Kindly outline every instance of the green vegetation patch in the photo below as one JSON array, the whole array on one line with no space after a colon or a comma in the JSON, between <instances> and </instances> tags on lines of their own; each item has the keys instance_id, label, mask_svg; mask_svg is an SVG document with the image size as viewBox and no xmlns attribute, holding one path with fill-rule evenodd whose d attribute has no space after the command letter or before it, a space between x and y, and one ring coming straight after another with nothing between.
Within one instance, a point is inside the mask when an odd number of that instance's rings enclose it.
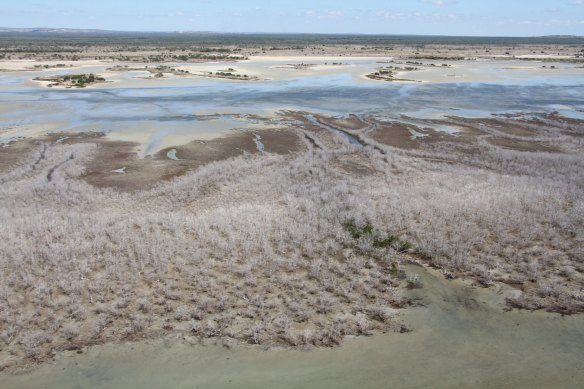
<instances>
[{"instance_id":1,"label":"green vegetation patch","mask_svg":"<svg viewBox=\"0 0 584 389\"><path fill-rule=\"evenodd\" d=\"M43 81L50 81L49 87L56 86L61 86L83 88L89 85L100 82L106 82L105 78L91 73L87 74L72 74L62 75L43 77L38 77L34 80Z\"/></svg>"},{"instance_id":2,"label":"green vegetation patch","mask_svg":"<svg viewBox=\"0 0 584 389\"><path fill-rule=\"evenodd\" d=\"M350 233L351 237L355 240L368 236L372 239L374 248L392 248L399 252L404 252L410 250L413 246L409 241L401 239L396 235L389 233L384 234L377 231L375 229L369 222L361 225L356 224L355 220L352 219L344 223L345 229Z\"/></svg>"}]
</instances>

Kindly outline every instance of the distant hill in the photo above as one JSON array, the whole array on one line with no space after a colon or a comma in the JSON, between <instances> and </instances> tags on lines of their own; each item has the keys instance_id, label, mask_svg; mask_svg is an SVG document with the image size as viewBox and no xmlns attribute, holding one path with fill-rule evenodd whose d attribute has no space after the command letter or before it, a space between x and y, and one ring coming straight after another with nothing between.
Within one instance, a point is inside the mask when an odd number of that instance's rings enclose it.
<instances>
[{"instance_id":1,"label":"distant hill","mask_svg":"<svg viewBox=\"0 0 584 389\"><path fill-rule=\"evenodd\" d=\"M102 30L96 29L83 29L61 28L6 28L0 27L0 32L26 33L28 32L35 33L100 33L115 32L113 31Z\"/></svg>"},{"instance_id":2,"label":"distant hill","mask_svg":"<svg viewBox=\"0 0 584 389\"><path fill-rule=\"evenodd\" d=\"M503 45L526 44L571 44L580 45L584 44L584 37L569 35L553 35L533 37L511 37L420 35L386 34L333 34L311 33L267 33L263 32L247 33L200 31L122 31L95 29L56 28L43 27L27 28L10 28L0 27L0 40L8 41L16 39L31 41L38 39L50 39L54 43L60 41L70 43L71 39L84 39L86 44L109 44L111 38L128 39L128 44L134 44L138 38L141 43L160 43L160 40L176 42L196 41L202 44L221 44L226 43L234 45L243 44L277 44L300 45L312 42L316 44L369 44L373 45L412 44L488 44Z\"/></svg>"},{"instance_id":3,"label":"distant hill","mask_svg":"<svg viewBox=\"0 0 584 389\"><path fill-rule=\"evenodd\" d=\"M546 36L541 36L538 38L544 38L561 39L569 39L580 38L584 38L584 36L572 35L544 35Z\"/></svg>"},{"instance_id":4,"label":"distant hill","mask_svg":"<svg viewBox=\"0 0 584 389\"><path fill-rule=\"evenodd\" d=\"M43 27L33 28L8 28L0 27L0 33L33 33L40 34L44 33L49 34L57 34L61 33L66 34L149 34L153 33L158 34L192 34L203 35L207 34L212 35L222 34L224 33L209 31L136 31L109 30L97 29L85 29L63 28L47 28Z\"/></svg>"},{"instance_id":5,"label":"distant hill","mask_svg":"<svg viewBox=\"0 0 584 389\"><path fill-rule=\"evenodd\" d=\"M0 27L0 32L10 32L25 33L29 32L34 33L97 33L114 32L110 31L95 29L83 29L61 28L4 28Z\"/></svg>"},{"instance_id":6,"label":"distant hill","mask_svg":"<svg viewBox=\"0 0 584 389\"><path fill-rule=\"evenodd\" d=\"M188 30L166 31L132 31L114 30L92 29L58 28L41 27L27 28L14 28L0 27L0 33L62 33L79 34L86 33L109 34L119 33L124 34L146 34L150 33L163 34L182 34L205 35L264 35L297 36L307 35L322 36L376 36L399 37L449 38L453 39L460 38L465 38L478 39L491 38L497 40L506 39L584 39L584 36L578 35L549 35L525 37L512 37L464 36L432 35L373 34L350 33L338 34L314 33L274 33L252 32L232 33L209 31L196 31Z\"/></svg>"}]
</instances>

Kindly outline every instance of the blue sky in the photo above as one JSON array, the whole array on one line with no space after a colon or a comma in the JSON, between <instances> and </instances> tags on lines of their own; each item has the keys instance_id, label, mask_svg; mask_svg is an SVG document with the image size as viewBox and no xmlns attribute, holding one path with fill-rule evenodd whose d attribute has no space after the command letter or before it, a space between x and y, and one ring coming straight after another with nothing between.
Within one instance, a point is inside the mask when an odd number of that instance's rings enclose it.
<instances>
[{"instance_id":1,"label":"blue sky","mask_svg":"<svg viewBox=\"0 0 584 389\"><path fill-rule=\"evenodd\" d=\"M169 31L186 30L199 31L244 32L367 33L402 34L525 36L560 34L584 35L584 0L416 0L402 1L362 0L358 1L330 0L311 1L305 0L249 0L243 1L221 0L202 0L198 1L176 0L155 1L101 0L93 2L83 2L79 0L25 0L4 2L0 16L0 27L57 27L109 29L114 30Z\"/></svg>"}]
</instances>

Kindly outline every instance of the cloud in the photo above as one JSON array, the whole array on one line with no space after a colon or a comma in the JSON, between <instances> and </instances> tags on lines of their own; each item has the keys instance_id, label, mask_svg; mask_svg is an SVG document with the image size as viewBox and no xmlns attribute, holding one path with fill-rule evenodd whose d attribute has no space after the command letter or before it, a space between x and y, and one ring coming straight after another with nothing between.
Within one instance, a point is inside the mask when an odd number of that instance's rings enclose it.
<instances>
[{"instance_id":1,"label":"cloud","mask_svg":"<svg viewBox=\"0 0 584 389\"><path fill-rule=\"evenodd\" d=\"M336 10L334 11L329 11L327 14L329 18L336 18L341 17L345 14L341 11Z\"/></svg>"},{"instance_id":2,"label":"cloud","mask_svg":"<svg viewBox=\"0 0 584 389\"><path fill-rule=\"evenodd\" d=\"M312 9L304 12L305 17L320 19L318 20L329 19L335 19L343 17L345 15L344 12L338 10L320 11L312 10Z\"/></svg>"},{"instance_id":3,"label":"cloud","mask_svg":"<svg viewBox=\"0 0 584 389\"><path fill-rule=\"evenodd\" d=\"M407 16L406 15L405 13L393 12L389 11L382 10L375 12L374 16L381 19L388 20L393 20L402 19Z\"/></svg>"},{"instance_id":4,"label":"cloud","mask_svg":"<svg viewBox=\"0 0 584 389\"><path fill-rule=\"evenodd\" d=\"M454 4L458 2L454 0L420 0L422 3L427 4L432 4L436 6L441 6L439 7L449 4Z\"/></svg>"}]
</instances>

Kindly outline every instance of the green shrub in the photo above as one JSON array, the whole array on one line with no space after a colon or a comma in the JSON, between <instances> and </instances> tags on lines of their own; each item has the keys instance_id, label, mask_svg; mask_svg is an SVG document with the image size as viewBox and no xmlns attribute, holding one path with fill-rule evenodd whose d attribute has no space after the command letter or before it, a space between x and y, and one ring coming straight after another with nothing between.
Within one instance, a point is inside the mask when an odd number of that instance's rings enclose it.
<instances>
[{"instance_id":1,"label":"green shrub","mask_svg":"<svg viewBox=\"0 0 584 389\"><path fill-rule=\"evenodd\" d=\"M409 241L400 239L399 237L393 234L386 234L384 238L378 238L383 235L377 232L372 225L368 222L360 226L356 224L354 220L352 219L344 223L345 228L350 234L353 239L357 240L365 236L371 236L373 241L373 247L378 248L392 248L399 252L405 252L414 247Z\"/></svg>"}]
</instances>

